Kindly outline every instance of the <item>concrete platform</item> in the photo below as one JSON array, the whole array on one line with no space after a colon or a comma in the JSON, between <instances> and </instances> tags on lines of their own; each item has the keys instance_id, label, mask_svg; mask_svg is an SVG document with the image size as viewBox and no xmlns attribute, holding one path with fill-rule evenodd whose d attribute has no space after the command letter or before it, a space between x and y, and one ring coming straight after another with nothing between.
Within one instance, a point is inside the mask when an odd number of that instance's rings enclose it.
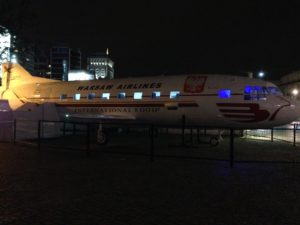
<instances>
[{"instance_id":1,"label":"concrete platform","mask_svg":"<svg viewBox=\"0 0 300 225\"><path fill-rule=\"evenodd\" d=\"M203 144L200 156L215 157L219 160L202 160L201 157L193 159L158 157L152 163L147 155L119 154L112 152L125 151L139 151L143 149L147 152L148 145L140 138L130 145L130 141L125 145L115 141L99 152L93 152L89 158L82 151L72 151L63 149L69 144L66 140L61 147L51 148L44 143L40 152L35 145L12 144L0 143L0 225L13 224L19 225L26 224L68 224L81 225L85 224L124 225L158 224L183 225L189 224L222 225L262 224L267 225L284 224L289 225L300 224L300 175L299 152L289 143L272 143L264 145L265 142L245 142L241 139L236 140L237 159L242 161L247 159L251 156L256 162L245 163L238 162L232 170L226 160L228 153L226 139L220 146L213 148ZM156 151L175 154L184 153L194 155L199 153L199 149L189 148L174 148L156 139ZM254 146L258 147L251 154L247 153ZM179 139L172 138L177 143Z\"/></svg>"}]
</instances>

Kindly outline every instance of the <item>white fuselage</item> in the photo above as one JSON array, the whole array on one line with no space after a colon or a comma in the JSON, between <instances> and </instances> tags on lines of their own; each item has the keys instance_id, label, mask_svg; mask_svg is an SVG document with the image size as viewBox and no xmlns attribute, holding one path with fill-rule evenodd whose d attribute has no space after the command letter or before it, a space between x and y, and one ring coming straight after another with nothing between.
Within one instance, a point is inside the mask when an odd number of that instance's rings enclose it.
<instances>
[{"instance_id":1,"label":"white fuselage","mask_svg":"<svg viewBox=\"0 0 300 225\"><path fill-rule=\"evenodd\" d=\"M103 119L112 118L129 119L160 124L180 125L184 116L186 124L191 125L208 127L265 128L286 124L296 120L299 116L298 108L292 102L281 95L274 84L264 81L245 77L218 75L183 75L179 76L169 76L147 77L107 80L60 82L33 82L10 88L2 96L9 99L11 107L15 110L31 114L37 111L47 103L55 105L60 119L72 116L79 118Z\"/></svg>"}]
</instances>

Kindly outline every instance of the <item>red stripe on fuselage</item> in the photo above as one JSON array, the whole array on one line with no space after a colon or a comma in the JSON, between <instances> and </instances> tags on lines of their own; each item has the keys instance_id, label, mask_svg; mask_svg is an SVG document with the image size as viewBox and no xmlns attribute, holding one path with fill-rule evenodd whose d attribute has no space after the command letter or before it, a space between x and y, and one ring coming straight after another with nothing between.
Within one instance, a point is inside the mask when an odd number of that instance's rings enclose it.
<instances>
[{"instance_id":1,"label":"red stripe on fuselage","mask_svg":"<svg viewBox=\"0 0 300 225\"><path fill-rule=\"evenodd\" d=\"M57 103L55 104L59 107L165 107L165 103L146 103L142 102L144 103ZM198 105L197 103L187 102L178 102L178 107L198 107Z\"/></svg>"}]
</instances>

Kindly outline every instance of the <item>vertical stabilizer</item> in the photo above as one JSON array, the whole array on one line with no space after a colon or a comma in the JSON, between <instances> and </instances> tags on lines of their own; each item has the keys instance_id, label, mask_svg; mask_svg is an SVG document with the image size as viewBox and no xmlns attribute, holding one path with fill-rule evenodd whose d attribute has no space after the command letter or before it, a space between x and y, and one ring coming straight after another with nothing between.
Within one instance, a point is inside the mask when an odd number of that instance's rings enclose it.
<instances>
[{"instance_id":1,"label":"vertical stabilizer","mask_svg":"<svg viewBox=\"0 0 300 225\"><path fill-rule=\"evenodd\" d=\"M2 64L2 88L6 90L10 88L10 87L14 87L31 81L33 78L29 72L24 69L21 65L12 63L4 63L6 64Z\"/></svg>"}]
</instances>

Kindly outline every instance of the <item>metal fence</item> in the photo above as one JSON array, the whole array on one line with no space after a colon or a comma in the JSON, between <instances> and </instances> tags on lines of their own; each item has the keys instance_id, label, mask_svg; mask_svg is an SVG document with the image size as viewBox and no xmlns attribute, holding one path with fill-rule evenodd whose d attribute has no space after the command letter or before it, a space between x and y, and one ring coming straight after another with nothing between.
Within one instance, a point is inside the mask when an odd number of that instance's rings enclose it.
<instances>
[{"instance_id":1,"label":"metal fence","mask_svg":"<svg viewBox=\"0 0 300 225\"><path fill-rule=\"evenodd\" d=\"M109 142L105 145L100 145L97 142L97 130L99 124L86 122L56 121L48 121L44 120L36 121L16 120L10 122L12 129L13 142L22 144L30 142L36 144L38 151L44 151L45 149L70 150L76 150L84 152L88 156L99 153L134 155L143 155L148 157L152 160L165 157L228 161L231 167L237 162L300 162L300 155L297 150L297 147L300 142L300 131L297 125L292 125L272 129L238 130L223 128L219 129L215 128L188 127L183 124L178 126L145 124L140 124L117 122L103 122L102 125L105 132L109 133Z\"/></svg>"}]
</instances>

